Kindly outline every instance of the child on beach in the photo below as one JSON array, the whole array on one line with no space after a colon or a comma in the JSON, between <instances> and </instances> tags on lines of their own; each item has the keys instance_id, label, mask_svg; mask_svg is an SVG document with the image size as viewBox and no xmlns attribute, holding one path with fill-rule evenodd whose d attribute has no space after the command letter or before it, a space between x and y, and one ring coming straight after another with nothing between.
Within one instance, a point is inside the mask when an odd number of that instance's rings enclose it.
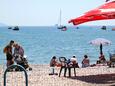
<instances>
[{"instance_id":1,"label":"child on beach","mask_svg":"<svg viewBox=\"0 0 115 86\"><path fill-rule=\"evenodd\" d=\"M55 73L55 65L56 67L58 63L56 57L57 56L53 56L50 62L51 71L53 71L48 75L57 75L59 74Z\"/></svg>"}]
</instances>

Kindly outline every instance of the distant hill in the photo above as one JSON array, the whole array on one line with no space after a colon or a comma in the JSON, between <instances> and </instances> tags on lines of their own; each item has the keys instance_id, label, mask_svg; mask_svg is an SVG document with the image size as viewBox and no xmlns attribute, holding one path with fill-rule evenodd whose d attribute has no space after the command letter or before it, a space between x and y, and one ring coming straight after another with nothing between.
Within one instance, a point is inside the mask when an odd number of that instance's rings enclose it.
<instances>
[{"instance_id":1,"label":"distant hill","mask_svg":"<svg viewBox=\"0 0 115 86\"><path fill-rule=\"evenodd\" d=\"M0 27L7 26L9 25L3 24L5 23L0 23Z\"/></svg>"}]
</instances>

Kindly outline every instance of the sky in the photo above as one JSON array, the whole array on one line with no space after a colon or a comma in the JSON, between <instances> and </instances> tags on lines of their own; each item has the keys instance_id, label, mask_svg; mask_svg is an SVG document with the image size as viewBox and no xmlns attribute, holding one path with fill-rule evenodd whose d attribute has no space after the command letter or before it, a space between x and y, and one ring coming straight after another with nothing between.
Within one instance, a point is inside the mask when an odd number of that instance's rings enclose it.
<instances>
[{"instance_id":1,"label":"sky","mask_svg":"<svg viewBox=\"0 0 115 86\"><path fill-rule=\"evenodd\" d=\"M65 25L73 25L68 23L69 20L80 16L84 13L101 5L105 3L105 0L0 0L0 23L2 23L8 25L28 26L51 26L57 24L58 24L59 18L60 8L62 12L62 24ZM108 20L104 21L98 21L81 24L84 25L113 25L115 24L115 20Z\"/></svg>"}]
</instances>

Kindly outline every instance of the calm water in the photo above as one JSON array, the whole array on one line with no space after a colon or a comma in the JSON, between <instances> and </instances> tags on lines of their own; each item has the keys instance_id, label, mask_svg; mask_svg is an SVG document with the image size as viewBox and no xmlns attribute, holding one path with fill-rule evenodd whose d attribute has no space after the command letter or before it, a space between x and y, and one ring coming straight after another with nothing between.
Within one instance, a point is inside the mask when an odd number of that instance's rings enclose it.
<instances>
[{"instance_id":1,"label":"calm water","mask_svg":"<svg viewBox=\"0 0 115 86\"><path fill-rule=\"evenodd\" d=\"M104 38L109 40L113 43L109 46L104 46L103 50L107 60L109 55L108 52L109 51L115 50L115 31L111 31L111 27L108 26L108 29L105 31L100 29L100 27L88 26L83 26L78 29L75 29L75 27L68 27L68 30L66 31L61 31L55 27L20 27L20 29L19 31L15 31L7 29L7 27L1 27L0 30L0 64L4 64L5 60L5 56L3 53L3 48L10 40L14 40L22 45L25 50L25 53L28 57L29 62L32 64L48 64L52 56L54 56L54 55L58 57L63 56L67 56L65 57L69 58L73 55L76 55L79 63L81 63L82 58L83 60L83 55L86 54L88 55L92 63L96 63L94 62L98 59L99 53L99 47L97 46L90 45L89 42L90 41L97 38Z\"/></svg>"}]
</instances>

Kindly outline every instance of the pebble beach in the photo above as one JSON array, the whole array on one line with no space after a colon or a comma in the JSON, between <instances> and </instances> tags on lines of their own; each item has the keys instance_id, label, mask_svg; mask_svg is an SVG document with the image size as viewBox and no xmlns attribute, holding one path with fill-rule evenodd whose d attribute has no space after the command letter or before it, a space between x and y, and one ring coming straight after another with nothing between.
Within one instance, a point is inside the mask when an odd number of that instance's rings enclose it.
<instances>
[{"instance_id":1,"label":"pebble beach","mask_svg":"<svg viewBox=\"0 0 115 86\"><path fill-rule=\"evenodd\" d=\"M71 70L72 72L72 76L70 77L68 77L68 75L65 77L63 76L63 72L60 77L57 75L49 75L49 74L51 71L49 65L31 65L31 66L33 70L31 71L27 71L28 77L28 86L115 86L115 68L110 68L106 66L99 66L83 68L76 68L76 76L73 75L73 70ZM8 72L7 74L7 78L6 85L9 86L25 86L25 79L24 72L18 72L14 71L12 72ZM3 86L3 80L4 76L3 78L4 72L3 67L4 66L0 65L0 86ZM56 73L59 73L60 67L56 67L55 70ZM68 70L67 73L68 74Z\"/></svg>"}]
</instances>

